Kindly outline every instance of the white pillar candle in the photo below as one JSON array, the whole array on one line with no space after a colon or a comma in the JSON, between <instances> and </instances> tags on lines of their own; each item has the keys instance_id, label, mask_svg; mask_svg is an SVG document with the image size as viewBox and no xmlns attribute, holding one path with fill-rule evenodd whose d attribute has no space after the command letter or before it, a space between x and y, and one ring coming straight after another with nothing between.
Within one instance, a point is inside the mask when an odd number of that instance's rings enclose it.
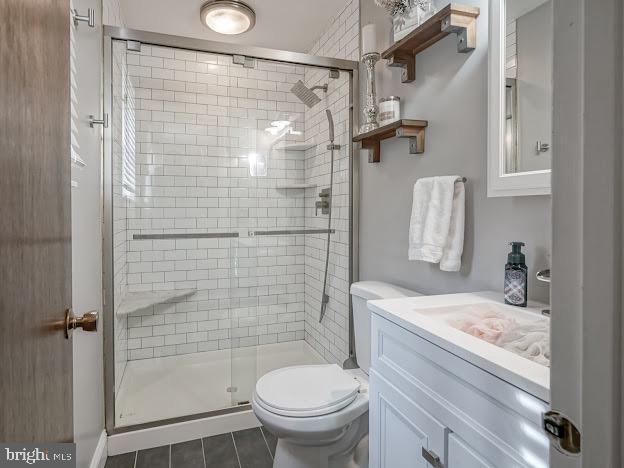
<instances>
[{"instance_id":1,"label":"white pillar candle","mask_svg":"<svg viewBox=\"0 0 624 468\"><path fill-rule=\"evenodd\" d=\"M376 24L366 24L362 29L362 55L377 52L377 43Z\"/></svg>"}]
</instances>

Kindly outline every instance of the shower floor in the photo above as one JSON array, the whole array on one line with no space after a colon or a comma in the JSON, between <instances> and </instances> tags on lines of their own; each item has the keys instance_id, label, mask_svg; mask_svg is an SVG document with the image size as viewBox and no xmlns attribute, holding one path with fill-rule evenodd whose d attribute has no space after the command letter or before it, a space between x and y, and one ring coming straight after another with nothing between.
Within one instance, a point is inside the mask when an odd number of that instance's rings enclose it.
<instances>
[{"instance_id":1,"label":"shower floor","mask_svg":"<svg viewBox=\"0 0 624 468\"><path fill-rule=\"evenodd\" d=\"M222 350L151 359L130 361L126 367L116 402L116 426L125 426L213 411L230 407L242 402L250 400L257 379L271 370L286 366L325 363L325 361L306 341L297 341L228 350ZM228 392L229 387L236 387L236 392Z\"/></svg>"}]
</instances>

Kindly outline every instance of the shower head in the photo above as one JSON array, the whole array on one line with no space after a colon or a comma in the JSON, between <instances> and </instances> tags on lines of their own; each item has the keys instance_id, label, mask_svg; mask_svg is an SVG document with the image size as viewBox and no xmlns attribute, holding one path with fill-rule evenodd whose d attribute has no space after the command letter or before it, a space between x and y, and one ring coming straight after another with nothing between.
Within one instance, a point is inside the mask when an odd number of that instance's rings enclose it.
<instances>
[{"instance_id":1,"label":"shower head","mask_svg":"<svg viewBox=\"0 0 624 468\"><path fill-rule=\"evenodd\" d=\"M309 108L313 107L322 100L313 92L313 89L323 89L326 93L329 85L319 86L321 87L316 86L311 89L306 86L301 80L300 80L295 83L291 89L292 93Z\"/></svg>"},{"instance_id":2,"label":"shower head","mask_svg":"<svg viewBox=\"0 0 624 468\"><path fill-rule=\"evenodd\" d=\"M320 85L309 88L299 79L291 89L291 92L309 108L313 107L322 100L312 91L316 89L320 89L327 93L328 89L328 84ZM326 114L329 126L329 140L333 145L334 139L334 123L330 109L326 109Z\"/></svg>"}]
</instances>

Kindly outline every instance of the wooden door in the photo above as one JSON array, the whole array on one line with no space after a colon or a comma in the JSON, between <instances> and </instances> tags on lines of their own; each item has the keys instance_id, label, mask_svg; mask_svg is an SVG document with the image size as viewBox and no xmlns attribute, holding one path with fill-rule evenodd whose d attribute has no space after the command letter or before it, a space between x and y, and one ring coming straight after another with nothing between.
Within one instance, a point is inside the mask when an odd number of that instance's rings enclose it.
<instances>
[{"instance_id":1,"label":"wooden door","mask_svg":"<svg viewBox=\"0 0 624 468\"><path fill-rule=\"evenodd\" d=\"M70 6L68 0L1 0L0 5L0 330L0 440L4 442L71 442L73 438L72 405L72 344L53 323L63 320L65 310L71 306L71 245L69 91L69 48Z\"/></svg>"}]
</instances>

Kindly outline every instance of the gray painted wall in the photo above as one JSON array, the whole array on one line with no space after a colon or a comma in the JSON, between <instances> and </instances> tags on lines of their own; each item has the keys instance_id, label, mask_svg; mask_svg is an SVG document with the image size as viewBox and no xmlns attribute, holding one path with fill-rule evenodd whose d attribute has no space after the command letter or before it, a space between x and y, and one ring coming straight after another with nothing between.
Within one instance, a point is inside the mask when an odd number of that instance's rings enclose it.
<instances>
[{"instance_id":1,"label":"gray painted wall","mask_svg":"<svg viewBox=\"0 0 624 468\"><path fill-rule=\"evenodd\" d=\"M502 291L504 267L509 241L520 240L527 243L526 251L530 277L529 297L548 302L549 288L534 279L536 270L549 267L551 224L551 197L486 198L487 121L487 78L488 2L484 0L471 0L464 3L480 7L476 51L466 55L456 53L455 36L449 36L416 57L416 82L401 84L399 70L386 67L383 59L377 66L378 96L397 95L402 97L402 117L429 120L425 154L409 155L406 141L394 139L382 143L381 164L368 164L365 150L360 155L360 208L359 255L361 280L381 280L412 288L427 294L436 294L484 290ZM462 269L457 273L440 272L438 265L407 261L408 233L414 183L420 177L456 174L467 177L467 192L465 244ZM377 23L380 52L388 46L390 24L385 12L370 0L361 0L361 24Z\"/></svg>"}]
</instances>

